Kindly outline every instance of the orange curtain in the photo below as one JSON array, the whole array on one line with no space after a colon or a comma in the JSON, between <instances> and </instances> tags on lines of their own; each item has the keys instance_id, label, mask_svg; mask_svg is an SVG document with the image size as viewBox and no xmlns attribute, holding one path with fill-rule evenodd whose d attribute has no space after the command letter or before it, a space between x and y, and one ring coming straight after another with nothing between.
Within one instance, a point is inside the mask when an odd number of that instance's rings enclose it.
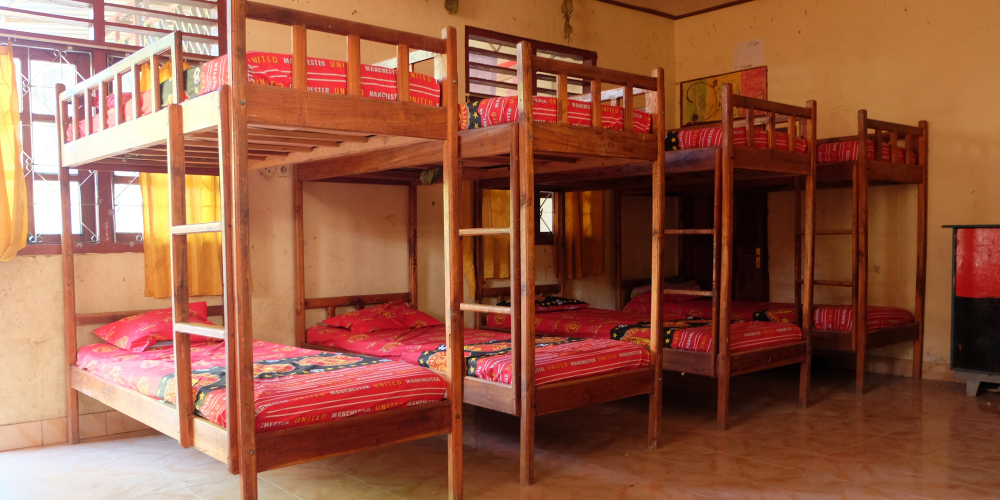
<instances>
[{"instance_id":1,"label":"orange curtain","mask_svg":"<svg viewBox=\"0 0 1000 500\"><path fill-rule=\"evenodd\" d=\"M562 242L564 246L564 270L566 278L578 278L586 276L603 274L604 268L605 233L604 228L604 191L588 191L586 192L569 192L564 194L565 224L562 233Z\"/></svg>"},{"instance_id":2,"label":"orange curtain","mask_svg":"<svg viewBox=\"0 0 1000 500\"><path fill-rule=\"evenodd\" d=\"M170 232L170 202L169 179L166 174L154 174L142 173L140 179L143 199L145 278L145 296L163 298L172 296ZM222 295L222 254L221 235L217 233L202 233L188 236L188 272L189 294L193 296ZM190 176L186 177L187 220L189 224L219 221L222 217L222 201L220 196L218 176Z\"/></svg>"},{"instance_id":3,"label":"orange curtain","mask_svg":"<svg viewBox=\"0 0 1000 500\"><path fill-rule=\"evenodd\" d=\"M506 235L482 237L483 251L483 275L485 279L505 279L510 277L510 236ZM510 202L508 190L483 190L482 209L482 227L510 227ZM475 292L477 285L475 278L475 268L474 241L470 238L463 238L463 254L464 270L471 294ZM471 193L473 189L467 189L468 196L466 200L466 206L471 207L473 203ZM465 220L472 220L471 210L468 210L468 215Z\"/></svg>"},{"instance_id":4,"label":"orange curtain","mask_svg":"<svg viewBox=\"0 0 1000 500\"><path fill-rule=\"evenodd\" d=\"M21 163L21 144L19 136L20 121L19 102L20 98L16 83L17 76L12 53L12 48L10 44L0 47L0 178L5 186L0 191L0 262L9 262L16 256L17 252L26 246L28 221L27 202L24 174Z\"/></svg>"}]
</instances>

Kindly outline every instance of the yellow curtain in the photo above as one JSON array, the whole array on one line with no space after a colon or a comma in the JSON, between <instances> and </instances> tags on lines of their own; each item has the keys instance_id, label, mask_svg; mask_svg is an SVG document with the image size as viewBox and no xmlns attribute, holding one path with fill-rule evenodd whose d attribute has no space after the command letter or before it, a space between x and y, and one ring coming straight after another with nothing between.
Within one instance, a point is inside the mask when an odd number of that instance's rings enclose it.
<instances>
[{"instance_id":1,"label":"yellow curtain","mask_svg":"<svg viewBox=\"0 0 1000 500\"><path fill-rule=\"evenodd\" d=\"M564 249L564 270L566 278L579 278L584 276L604 274L604 191L589 191L587 192L572 192L564 194L565 224L562 234Z\"/></svg>"},{"instance_id":2,"label":"yellow curtain","mask_svg":"<svg viewBox=\"0 0 1000 500\"><path fill-rule=\"evenodd\" d=\"M482 237L483 249L483 274L485 279L505 279L510 277L510 239L509 235ZM508 190L483 190L482 209L482 227L510 227L510 203ZM464 238L463 243L463 251L464 269L470 290L474 293L477 285L475 278L475 263L473 243L472 238ZM466 201L467 206L472 207L471 193ZM465 220L471 220L471 215ZM473 191L469 188L466 192Z\"/></svg>"},{"instance_id":3,"label":"yellow curtain","mask_svg":"<svg viewBox=\"0 0 1000 500\"><path fill-rule=\"evenodd\" d=\"M28 219L26 190L23 171L20 159L22 152L19 136L20 121L19 104L20 97L16 87L17 76L13 58L11 45L0 46L0 174L4 183L4 189L0 190L0 262L9 262L16 256L17 252L26 246Z\"/></svg>"},{"instance_id":4,"label":"yellow curtain","mask_svg":"<svg viewBox=\"0 0 1000 500\"><path fill-rule=\"evenodd\" d=\"M145 295L149 297L164 298L172 295L170 237L170 202L169 180L167 174L154 174L142 173L140 178L143 200L145 274ZM189 293L193 296L218 295L222 294L222 258L221 235L217 233L202 233L188 236L188 273ZM213 176L190 176L186 178L187 220L189 224L220 221L222 209L218 178Z\"/></svg>"}]
</instances>

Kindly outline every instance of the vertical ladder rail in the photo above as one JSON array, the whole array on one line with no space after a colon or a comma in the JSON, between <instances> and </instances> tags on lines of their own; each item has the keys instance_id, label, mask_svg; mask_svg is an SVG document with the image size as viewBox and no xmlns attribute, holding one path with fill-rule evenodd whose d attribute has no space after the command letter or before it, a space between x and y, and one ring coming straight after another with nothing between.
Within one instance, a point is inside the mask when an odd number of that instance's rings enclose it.
<instances>
[{"instance_id":1,"label":"vertical ladder rail","mask_svg":"<svg viewBox=\"0 0 1000 500\"><path fill-rule=\"evenodd\" d=\"M719 283L718 294L719 308L718 333L718 393L717 426L719 430L726 430L728 423L728 412L731 369L729 351L729 338L731 323L733 231L733 176L734 172L733 109L731 98L733 90L731 85L727 84L723 86L723 125L721 173L721 241L719 247ZM747 139L748 145L752 139L752 129L748 129L750 133ZM752 117L748 115L748 122L752 124Z\"/></svg>"},{"instance_id":2,"label":"vertical ladder rail","mask_svg":"<svg viewBox=\"0 0 1000 500\"><path fill-rule=\"evenodd\" d=\"M857 218L855 226L856 235L856 259L857 273L855 286L857 290L854 308L853 325L856 341L856 393L863 396L864 388L867 342L868 263L868 176L867 114L865 110L860 110L858 118L859 129L858 158L856 164L856 203ZM876 147L879 148L881 143L881 130L876 135Z\"/></svg>"},{"instance_id":3,"label":"vertical ladder rail","mask_svg":"<svg viewBox=\"0 0 1000 500\"><path fill-rule=\"evenodd\" d=\"M799 255L796 259L796 265L804 265L804 283L801 289L802 297L801 323L802 335L806 342L806 357L800 368L800 392L799 397L800 407L807 408L810 388L812 346L811 337L813 326L813 298L815 242L815 205L817 161L816 142L816 126L817 112L816 101L810 100L807 104L812 115L806 122L806 137L808 149L810 156L810 172L806 179L804 243L796 237L796 242L804 245L805 259L804 263L800 262ZM793 142L796 138L789 136L789 142ZM794 213L801 214L797 206Z\"/></svg>"},{"instance_id":4,"label":"vertical ladder rail","mask_svg":"<svg viewBox=\"0 0 1000 500\"><path fill-rule=\"evenodd\" d=\"M653 207L651 282L652 303L649 354L654 377L652 391L649 397L648 448L657 450L662 429L662 389L663 311L663 253L665 214L665 131L664 72L662 68L658 68L652 72L657 81L657 87L654 101L646 108L652 117L657 141L657 158L652 167ZM622 298L621 289L621 198L620 191L616 190L615 205L616 218L619 222L616 234L616 296L620 306ZM626 85L626 116L631 117L631 85ZM631 131L631 120L627 120L626 130Z\"/></svg>"},{"instance_id":5,"label":"vertical ladder rail","mask_svg":"<svg viewBox=\"0 0 1000 500\"><path fill-rule=\"evenodd\" d=\"M79 443L79 394L71 385L70 367L76 364L77 356L76 308L75 293L75 266L72 236L72 214L70 200L70 174L68 169L63 168L62 157L63 145L67 142L66 131L67 127L66 104L60 100L60 96L65 90L65 84L56 84L57 130L59 140L58 157L60 166L58 176L60 191L62 227L61 242L63 277L65 359L66 371L65 384L67 404L67 440L70 445ZM70 137L76 137L76 114L75 110ZM75 96L71 101L75 104Z\"/></svg>"}]
</instances>

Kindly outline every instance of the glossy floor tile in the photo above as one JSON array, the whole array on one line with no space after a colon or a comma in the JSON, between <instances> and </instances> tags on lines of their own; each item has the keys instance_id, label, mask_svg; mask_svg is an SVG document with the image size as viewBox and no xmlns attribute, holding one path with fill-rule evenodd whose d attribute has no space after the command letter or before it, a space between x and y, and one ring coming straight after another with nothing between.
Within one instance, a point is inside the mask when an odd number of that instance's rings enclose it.
<instances>
[{"instance_id":1,"label":"glossy floor tile","mask_svg":"<svg viewBox=\"0 0 1000 500\"><path fill-rule=\"evenodd\" d=\"M667 373L665 384L663 433L658 450L647 449L645 398L635 398L542 417L537 420L536 484L525 488L518 484L518 421L512 416L466 407L464 471L465 498L542 500L659 499L995 499L1000 500L1000 394L990 393L966 398L963 385L871 375L867 395L855 397L852 372L815 369L809 409L797 408L797 369L783 369L735 378L732 383L731 429L722 433L715 431L715 380ZM0 500L239 499L238 480L220 463L194 450L183 450L174 440L149 431L110 440L105 438L73 446L50 446L0 453ZM435 499L447 497L445 438L432 438L377 450L342 456L263 473L259 477L260 498L279 500L348 499Z\"/></svg>"}]
</instances>

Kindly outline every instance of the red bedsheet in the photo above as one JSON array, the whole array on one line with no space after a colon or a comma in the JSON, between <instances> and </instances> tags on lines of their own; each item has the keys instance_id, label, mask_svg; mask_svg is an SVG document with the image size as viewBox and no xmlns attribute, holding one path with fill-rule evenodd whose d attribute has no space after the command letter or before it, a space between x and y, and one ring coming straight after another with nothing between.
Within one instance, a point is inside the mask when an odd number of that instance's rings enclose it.
<instances>
[{"instance_id":1,"label":"red bedsheet","mask_svg":"<svg viewBox=\"0 0 1000 500\"><path fill-rule=\"evenodd\" d=\"M667 132L667 150L690 149L717 147L722 145L723 127L717 127L689 128ZM766 129L756 128L754 134L754 146L758 148L768 148L768 135ZM746 146L746 129L737 127L733 132L733 141L735 146ZM788 137L786 132L775 132L775 148L781 150L788 150ZM800 138L796 138L795 147L796 152L805 153L808 146L807 140Z\"/></svg>"},{"instance_id":2,"label":"red bedsheet","mask_svg":"<svg viewBox=\"0 0 1000 500\"><path fill-rule=\"evenodd\" d=\"M535 318L536 333L563 336L587 338L609 338L613 328L625 324L635 324L649 320L649 313L626 312L595 308L585 308L576 310L541 313L536 313ZM486 322L487 327L510 329L510 315L494 314L487 315Z\"/></svg>"},{"instance_id":3,"label":"red bedsheet","mask_svg":"<svg viewBox=\"0 0 1000 500\"><path fill-rule=\"evenodd\" d=\"M794 304L784 303L733 301L731 307L732 321L741 321L795 322ZM814 307L814 324L816 329L843 332L850 332L853 326L853 312L851 306L818 305ZM913 315L907 309L879 306L868 306L867 331L914 323ZM712 314L712 300L691 300L693 301L664 302L664 314L669 317L674 316L686 318L709 319ZM651 294L647 293L636 296L624 307L625 311L649 314Z\"/></svg>"},{"instance_id":4,"label":"red bedsheet","mask_svg":"<svg viewBox=\"0 0 1000 500\"><path fill-rule=\"evenodd\" d=\"M826 143L822 144L817 147L817 161L823 163L849 161L853 161L858 159L859 149L859 140L850 140L848 141ZM883 161L890 161L891 153L891 149L889 144L883 144L880 159ZM875 159L875 146L873 140L869 140L867 148L867 157L870 161ZM898 148L897 151L895 162L900 163L905 163L905 148ZM915 155L914 161L910 162L915 164Z\"/></svg>"},{"instance_id":5,"label":"red bedsheet","mask_svg":"<svg viewBox=\"0 0 1000 500\"><path fill-rule=\"evenodd\" d=\"M460 105L460 130L472 129L492 126L517 121L518 117L518 98L514 96L489 98ZM557 103L555 97L533 96L532 109L534 120L553 123L557 122ZM570 99L567 120L569 124L580 126L592 126L591 103L577 101ZM624 130L624 108L616 106L602 104L601 122L604 129ZM633 113L633 132L648 133L651 129L651 118L648 113L635 109Z\"/></svg>"},{"instance_id":6,"label":"red bedsheet","mask_svg":"<svg viewBox=\"0 0 1000 500\"><path fill-rule=\"evenodd\" d=\"M310 350L257 341L254 345L256 427L259 432L306 425L334 419L444 400L447 386L445 381L432 371L408 364L369 357ZM155 347L142 353L125 351L109 344L97 344L83 347L78 354L77 366L109 381L157 399L175 403L177 391L172 347ZM225 345L221 343L196 343L191 346L193 390L197 412L214 423L225 426L227 415Z\"/></svg>"},{"instance_id":7,"label":"red bedsheet","mask_svg":"<svg viewBox=\"0 0 1000 500\"><path fill-rule=\"evenodd\" d=\"M756 321L732 322L730 329L730 352L732 353L799 342L802 338L802 332L795 324ZM714 340L711 324L706 321L694 320L664 322L664 347L670 349L704 352L712 352ZM611 338L630 342L638 345L649 346L650 324L646 322L634 325L622 325L614 330Z\"/></svg>"},{"instance_id":8,"label":"red bedsheet","mask_svg":"<svg viewBox=\"0 0 1000 500\"><path fill-rule=\"evenodd\" d=\"M649 365L648 350L606 339L568 339L564 337L536 337L536 381L538 385L641 368ZM311 344L430 367L445 370L445 329L444 325L402 330L383 330L361 334L353 333L349 330L322 325L310 328L307 333L307 339ZM465 356L467 360L467 375L502 383L510 383L512 377L509 333L469 329L465 329Z\"/></svg>"}]
</instances>

